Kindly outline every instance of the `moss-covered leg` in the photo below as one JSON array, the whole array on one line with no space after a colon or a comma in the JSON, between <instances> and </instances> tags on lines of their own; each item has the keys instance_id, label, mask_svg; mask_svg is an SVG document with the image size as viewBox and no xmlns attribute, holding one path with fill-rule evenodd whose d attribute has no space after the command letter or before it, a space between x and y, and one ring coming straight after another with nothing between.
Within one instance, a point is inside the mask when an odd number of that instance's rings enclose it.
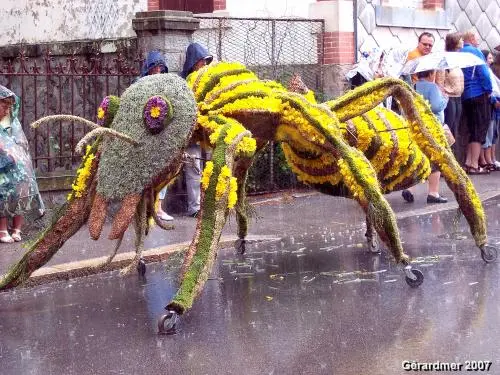
<instances>
[{"instance_id":1,"label":"moss-covered leg","mask_svg":"<svg viewBox=\"0 0 500 375\"><path fill-rule=\"evenodd\" d=\"M200 293L209 274L214 261L220 236L229 211L236 204L237 196L237 183L236 178L232 176L235 157L255 152L255 141L250 140L251 133L246 131L238 122L216 115L218 123L223 124L216 133L212 134L211 141L215 145L211 161L207 162L201 181L204 194L202 217L199 222L200 228L193 241L196 245L195 254L186 254L190 259L185 260L184 267L185 271L182 276L180 287L171 302L167 305L166 309L177 314L182 314L191 307L196 296ZM159 325L160 331L164 330L165 316L160 318Z\"/></svg>"},{"instance_id":2,"label":"moss-covered leg","mask_svg":"<svg viewBox=\"0 0 500 375\"><path fill-rule=\"evenodd\" d=\"M366 219L366 229L365 236L367 240L369 251L373 253L380 253L380 249L371 219L367 216Z\"/></svg>"},{"instance_id":3,"label":"moss-covered leg","mask_svg":"<svg viewBox=\"0 0 500 375\"><path fill-rule=\"evenodd\" d=\"M312 104L298 95L279 95L283 103L284 109L280 124L276 135L278 140L292 146L283 148L285 155L291 166L301 180L314 185L326 183L333 187L342 182L346 187L351 197L357 201L368 215L375 214L378 220L371 220L382 241L388 246L397 263L409 264L409 258L403 251L394 213L385 199L378 182L376 173L367 159L361 151L349 146L342 138L339 121L334 114L323 107ZM296 167L301 164L304 168Z\"/></svg>"},{"instance_id":4,"label":"moss-covered leg","mask_svg":"<svg viewBox=\"0 0 500 375\"><path fill-rule=\"evenodd\" d=\"M94 270L99 271L105 269L112 262L116 255L122 243L123 239L123 235L117 239L113 248L113 250L106 260L101 263L94 266L93 267Z\"/></svg>"},{"instance_id":5,"label":"moss-covered leg","mask_svg":"<svg viewBox=\"0 0 500 375\"><path fill-rule=\"evenodd\" d=\"M147 203L144 194L147 193L143 193L143 195L137 206L134 216L135 244L135 255L128 266L121 270L119 274L124 275L130 274L133 270L137 269L143 275L145 271L145 265L141 258L144 247L144 237L147 227Z\"/></svg>"},{"instance_id":6,"label":"moss-covered leg","mask_svg":"<svg viewBox=\"0 0 500 375\"><path fill-rule=\"evenodd\" d=\"M235 163L234 174L237 180L238 197L237 202L235 207L238 239L235 245L237 250L240 254L244 254L246 250L246 238L248 231L249 216L252 214L249 211L250 207L247 202L246 185L248 175L248 171L254 160L255 156L248 158L241 158ZM267 142L258 147L256 153L265 146Z\"/></svg>"},{"instance_id":7,"label":"moss-covered leg","mask_svg":"<svg viewBox=\"0 0 500 375\"><path fill-rule=\"evenodd\" d=\"M366 112L389 96L393 96L399 103L409 123L409 131L413 139L422 151L440 170L468 222L476 244L481 250L483 259L490 261L496 259L496 250L487 244L486 225L486 219L481 202L471 181L455 159L448 144L442 127L438 120L433 114L427 102L403 81L391 78L386 78L370 82L357 88L335 100L330 101L322 104L337 114L341 121L345 121Z\"/></svg>"},{"instance_id":8,"label":"moss-covered leg","mask_svg":"<svg viewBox=\"0 0 500 375\"><path fill-rule=\"evenodd\" d=\"M10 269L0 280L0 290L8 289L19 285L29 278L33 272L47 263L58 250L62 247L64 243L82 227L88 219L96 191L97 182L96 175L99 160L97 151L98 145L97 141L93 147L89 147L81 165L77 172L77 175L73 184L73 191L69 196L67 201L55 214L50 225L39 235L38 239L28 246L28 249L20 260L14 265Z\"/></svg>"}]
</instances>

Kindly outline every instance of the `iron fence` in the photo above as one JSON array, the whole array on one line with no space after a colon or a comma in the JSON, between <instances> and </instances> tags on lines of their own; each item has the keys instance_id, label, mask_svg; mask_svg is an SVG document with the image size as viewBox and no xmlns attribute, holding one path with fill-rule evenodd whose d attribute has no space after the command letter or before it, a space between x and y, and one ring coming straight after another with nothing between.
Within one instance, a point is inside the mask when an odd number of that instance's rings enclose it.
<instances>
[{"instance_id":1,"label":"iron fence","mask_svg":"<svg viewBox=\"0 0 500 375\"><path fill-rule=\"evenodd\" d=\"M296 73L300 74L307 85L316 92L323 92L323 77L322 73L324 20L289 18L270 19L266 18L232 18L196 16L200 21L200 28L194 32L194 40L204 44L214 55L218 60L242 62L258 74L260 78L276 80L286 85L290 77Z\"/></svg>"},{"instance_id":2,"label":"iron fence","mask_svg":"<svg viewBox=\"0 0 500 375\"><path fill-rule=\"evenodd\" d=\"M80 116L93 121L96 121L96 110L103 97L111 93L118 95L138 76L141 58L130 60L118 53L111 56L97 53L68 56L55 56L47 49L38 58L28 57L22 51L16 58L7 60L0 68L0 83L8 87L21 97L20 121L30 144L30 149L35 167L39 172L54 172L60 169L71 170L80 162L80 156L74 153L75 145L88 130L84 124L58 121L33 130L29 126L32 122L44 116L63 113Z\"/></svg>"}]
</instances>

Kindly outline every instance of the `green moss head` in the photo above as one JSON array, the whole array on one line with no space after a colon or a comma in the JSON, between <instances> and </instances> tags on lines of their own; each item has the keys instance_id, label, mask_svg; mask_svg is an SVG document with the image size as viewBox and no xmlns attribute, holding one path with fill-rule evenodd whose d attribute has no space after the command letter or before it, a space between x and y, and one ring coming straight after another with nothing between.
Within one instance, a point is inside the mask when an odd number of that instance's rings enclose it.
<instances>
[{"instance_id":1,"label":"green moss head","mask_svg":"<svg viewBox=\"0 0 500 375\"><path fill-rule=\"evenodd\" d=\"M195 125L197 111L195 101L192 93L183 79L173 74L168 73L146 76L140 79L126 90L120 98L119 107L110 125L111 128L140 142L137 147L117 138L107 138L103 140L101 157L98 173L98 192L108 199L119 199L128 194L142 192L146 186L151 186L156 177L166 170L179 163L182 152L188 143ZM161 120L161 129L156 126L151 126L146 116ZM161 108L157 111L160 101L168 107L161 113Z\"/></svg>"}]
</instances>

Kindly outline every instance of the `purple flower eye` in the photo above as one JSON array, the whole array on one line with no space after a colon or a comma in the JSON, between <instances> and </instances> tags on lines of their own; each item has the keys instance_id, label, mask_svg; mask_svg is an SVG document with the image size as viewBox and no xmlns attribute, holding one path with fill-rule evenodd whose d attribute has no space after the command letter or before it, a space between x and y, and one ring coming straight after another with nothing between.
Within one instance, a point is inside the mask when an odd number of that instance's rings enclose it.
<instances>
[{"instance_id":1,"label":"purple flower eye","mask_svg":"<svg viewBox=\"0 0 500 375\"><path fill-rule=\"evenodd\" d=\"M110 126L117 111L119 107L119 98L115 96L111 95L105 97L98 108L97 113L97 124L101 126L108 127Z\"/></svg>"},{"instance_id":2,"label":"purple flower eye","mask_svg":"<svg viewBox=\"0 0 500 375\"><path fill-rule=\"evenodd\" d=\"M151 134L155 135L161 132L170 122L173 116L171 103L165 98L161 96L154 96L149 98L144 108L144 121L146 128Z\"/></svg>"}]
</instances>

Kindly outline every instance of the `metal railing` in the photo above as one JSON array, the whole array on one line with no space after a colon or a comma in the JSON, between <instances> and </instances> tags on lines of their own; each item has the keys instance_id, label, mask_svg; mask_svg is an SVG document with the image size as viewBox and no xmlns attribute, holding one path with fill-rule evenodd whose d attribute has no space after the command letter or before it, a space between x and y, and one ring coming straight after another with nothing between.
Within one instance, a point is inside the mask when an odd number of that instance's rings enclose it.
<instances>
[{"instance_id":1,"label":"metal railing","mask_svg":"<svg viewBox=\"0 0 500 375\"><path fill-rule=\"evenodd\" d=\"M96 110L104 96L111 92L118 95L138 76L141 60L138 56L133 62L119 54L111 56L99 54L64 56L54 56L47 48L41 56L35 58L27 57L23 51L14 59L8 59L0 69L0 83L8 87L21 98L20 120L30 145L30 150L35 168L41 172L52 172L60 169L71 170L80 162L80 156L74 154L75 145L88 130L86 126L70 122L66 123L59 121L33 130L29 126L33 121L47 115L64 113L80 116L93 121L96 121Z\"/></svg>"}]
</instances>

